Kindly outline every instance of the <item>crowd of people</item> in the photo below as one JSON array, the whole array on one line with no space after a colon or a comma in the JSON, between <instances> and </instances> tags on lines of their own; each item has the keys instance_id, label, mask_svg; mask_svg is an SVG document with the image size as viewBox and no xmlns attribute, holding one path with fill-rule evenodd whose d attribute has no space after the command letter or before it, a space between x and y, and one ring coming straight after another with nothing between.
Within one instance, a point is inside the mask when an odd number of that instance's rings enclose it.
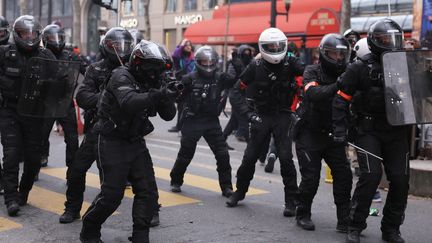
<instances>
[{"instance_id":1,"label":"crowd of people","mask_svg":"<svg viewBox=\"0 0 432 243\"><path fill-rule=\"evenodd\" d=\"M307 230L315 230L311 210L313 201L318 189L323 159L329 165L333 178L333 191L337 222L336 230L347 234L347 243L360 242L360 233L365 229L370 206L381 178L383 165L390 183L381 226L382 239L388 242L404 242L399 229L403 222L409 185L407 126L391 126L385 118L383 74L380 56L385 52L404 50L403 31L397 23L389 19L379 20L371 26L366 38L361 39L358 33L349 29L344 34L330 33L323 37L319 46L319 62L307 66L301 61L297 47L278 28L269 28L263 31L257 41L259 54L251 45L240 45L234 51L225 73L220 70L218 53L211 46L202 46L195 51L190 40L183 40L172 54L161 44L143 39L138 31L116 27L109 29L101 40L98 61L88 64L77 54L65 49L65 34L60 25L52 24L43 28L33 16L25 15L16 19L10 31L8 21L0 16L0 128L3 151L2 185L7 212L10 217L18 216L21 207L26 205L30 191L41 167L46 165L49 134L55 121L59 122L64 130L66 147L67 185L65 209L59 223L71 223L81 217L86 172L96 160L102 189L82 218L81 242L101 242L101 226L120 204L126 187L130 183L135 195L132 211L133 225L131 242L149 242L149 228L159 224L159 196L150 153L145 144L145 136L155 130L149 118L158 115L165 121L173 120L177 113L176 125L169 132L181 132L181 145L170 174L172 192L180 193L186 170L193 158L198 140L203 137L214 153L222 196L227 197L226 206L235 207L244 199L254 174L256 161L267 162L265 172L272 172L275 161L279 159L284 187L284 217L295 217L298 227ZM42 113L31 116L22 112L20 105L27 79L38 75L24 70L38 70L31 61L41 59L76 64L76 71L84 75L84 80L76 94L76 102L85 112L84 138L79 147L73 97L69 95L62 115ZM242 162L237 172L236 190L233 191L231 167L227 137L234 132L237 139L247 143ZM359 179L351 196L353 177L346 153L347 141L353 141L364 150L357 150ZM232 107L231 118L223 131L219 119L228 97ZM297 185L297 172L293 160L292 145L294 141L302 181ZM413 38L405 41L405 49L420 48ZM24 161L23 175L19 179L19 164ZM45 92L40 98L48 99L53 94ZM76 88L74 82L69 93Z\"/></svg>"}]
</instances>

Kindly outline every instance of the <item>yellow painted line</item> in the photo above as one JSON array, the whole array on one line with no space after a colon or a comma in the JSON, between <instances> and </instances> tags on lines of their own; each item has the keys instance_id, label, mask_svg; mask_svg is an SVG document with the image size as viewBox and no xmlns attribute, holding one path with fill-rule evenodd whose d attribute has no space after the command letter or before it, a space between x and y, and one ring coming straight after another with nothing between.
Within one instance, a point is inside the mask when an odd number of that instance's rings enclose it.
<instances>
[{"instance_id":1,"label":"yellow painted line","mask_svg":"<svg viewBox=\"0 0 432 243\"><path fill-rule=\"evenodd\" d=\"M199 200L188 197L178 194L163 191L159 190L159 202L165 207L180 205L200 202ZM65 178L67 168L47 168L40 171L48 175L58 178L63 179ZM93 173L87 172L86 177L86 185L92 187L96 188L100 188L100 183L98 175ZM131 198L135 197L131 189L125 189L125 197Z\"/></svg>"},{"instance_id":2,"label":"yellow painted line","mask_svg":"<svg viewBox=\"0 0 432 243\"><path fill-rule=\"evenodd\" d=\"M184 177L184 184L206 190L214 192L221 193L220 185L219 184L218 180L211 179L204 177L190 174L186 173ZM166 180L170 181L171 179L170 174L170 170L168 169L163 168L159 167L154 167L156 177ZM263 190L250 187L247 193L247 195L256 195L261 194L268 193L268 191Z\"/></svg>"},{"instance_id":3,"label":"yellow painted line","mask_svg":"<svg viewBox=\"0 0 432 243\"><path fill-rule=\"evenodd\" d=\"M66 199L65 195L42 188L38 186L33 186L29 196L28 204L41 209L54 213L58 215L62 215L64 211L64 203ZM81 213L83 215L90 205L88 202L83 202Z\"/></svg>"},{"instance_id":4,"label":"yellow painted line","mask_svg":"<svg viewBox=\"0 0 432 243\"><path fill-rule=\"evenodd\" d=\"M6 218L0 217L0 232L1 232L13 229L21 228L24 227L20 224Z\"/></svg>"}]
</instances>

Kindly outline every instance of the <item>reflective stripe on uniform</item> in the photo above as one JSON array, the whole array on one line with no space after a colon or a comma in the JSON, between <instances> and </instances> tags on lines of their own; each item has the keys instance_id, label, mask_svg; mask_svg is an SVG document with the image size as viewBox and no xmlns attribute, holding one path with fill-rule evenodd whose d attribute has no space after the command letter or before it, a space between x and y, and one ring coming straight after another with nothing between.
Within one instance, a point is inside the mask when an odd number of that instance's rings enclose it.
<instances>
[{"instance_id":1,"label":"reflective stripe on uniform","mask_svg":"<svg viewBox=\"0 0 432 243\"><path fill-rule=\"evenodd\" d=\"M341 96L343 98L348 101L351 101L353 97L345 93L340 90L338 90L337 94Z\"/></svg>"},{"instance_id":2,"label":"reflective stripe on uniform","mask_svg":"<svg viewBox=\"0 0 432 243\"><path fill-rule=\"evenodd\" d=\"M304 89L305 93L311 86L318 86L318 83L314 81L313 82L309 82L308 85L307 83Z\"/></svg>"}]
</instances>

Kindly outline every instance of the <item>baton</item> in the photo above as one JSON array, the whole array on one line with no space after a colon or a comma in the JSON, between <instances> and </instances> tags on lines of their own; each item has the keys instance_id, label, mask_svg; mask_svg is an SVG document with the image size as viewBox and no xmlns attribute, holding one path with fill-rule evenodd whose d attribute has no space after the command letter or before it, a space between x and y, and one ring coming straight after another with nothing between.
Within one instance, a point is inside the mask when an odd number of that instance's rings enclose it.
<instances>
[{"instance_id":1,"label":"baton","mask_svg":"<svg viewBox=\"0 0 432 243\"><path fill-rule=\"evenodd\" d=\"M368 154L382 161L383 161L383 158L376 155L356 145L352 143L348 142L348 146L349 145L355 148Z\"/></svg>"}]
</instances>

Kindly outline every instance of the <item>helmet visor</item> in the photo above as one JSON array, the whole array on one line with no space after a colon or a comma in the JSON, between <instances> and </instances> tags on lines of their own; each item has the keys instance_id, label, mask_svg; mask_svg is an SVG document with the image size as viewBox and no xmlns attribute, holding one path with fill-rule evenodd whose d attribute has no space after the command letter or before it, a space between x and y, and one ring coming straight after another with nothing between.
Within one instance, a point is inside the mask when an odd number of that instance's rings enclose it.
<instances>
[{"instance_id":1,"label":"helmet visor","mask_svg":"<svg viewBox=\"0 0 432 243\"><path fill-rule=\"evenodd\" d=\"M284 52L285 50L286 52L287 45L287 41L275 41L277 42L272 42L262 43L260 44L263 51L269 54L279 54Z\"/></svg>"},{"instance_id":2,"label":"helmet visor","mask_svg":"<svg viewBox=\"0 0 432 243\"><path fill-rule=\"evenodd\" d=\"M20 28L15 30L16 33L21 40L29 44L34 44L34 42L38 39L40 32L40 31L35 29L29 28Z\"/></svg>"},{"instance_id":3,"label":"helmet visor","mask_svg":"<svg viewBox=\"0 0 432 243\"><path fill-rule=\"evenodd\" d=\"M133 46L133 41L127 40L122 39L116 40L105 38L105 50L110 53L113 54L115 54L122 58L128 55L132 52Z\"/></svg>"},{"instance_id":4,"label":"helmet visor","mask_svg":"<svg viewBox=\"0 0 432 243\"><path fill-rule=\"evenodd\" d=\"M390 50L395 50L402 49L403 45L403 34L398 31L392 31L390 30L386 33L373 33L371 36L372 41L379 47Z\"/></svg>"},{"instance_id":5,"label":"helmet visor","mask_svg":"<svg viewBox=\"0 0 432 243\"><path fill-rule=\"evenodd\" d=\"M53 34L49 34L45 36L47 43L58 46L63 45L65 42L65 34L61 33L51 33Z\"/></svg>"},{"instance_id":6,"label":"helmet visor","mask_svg":"<svg viewBox=\"0 0 432 243\"><path fill-rule=\"evenodd\" d=\"M0 28L0 39L1 39L7 36L8 34L8 28Z\"/></svg>"},{"instance_id":7,"label":"helmet visor","mask_svg":"<svg viewBox=\"0 0 432 243\"><path fill-rule=\"evenodd\" d=\"M323 54L329 59L336 62L340 62L340 61L344 62L348 62L350 58L350 49L343 45L339 46L336 46L336 48L324 48L323 50Z\"/></svg>"}]
</instances>

